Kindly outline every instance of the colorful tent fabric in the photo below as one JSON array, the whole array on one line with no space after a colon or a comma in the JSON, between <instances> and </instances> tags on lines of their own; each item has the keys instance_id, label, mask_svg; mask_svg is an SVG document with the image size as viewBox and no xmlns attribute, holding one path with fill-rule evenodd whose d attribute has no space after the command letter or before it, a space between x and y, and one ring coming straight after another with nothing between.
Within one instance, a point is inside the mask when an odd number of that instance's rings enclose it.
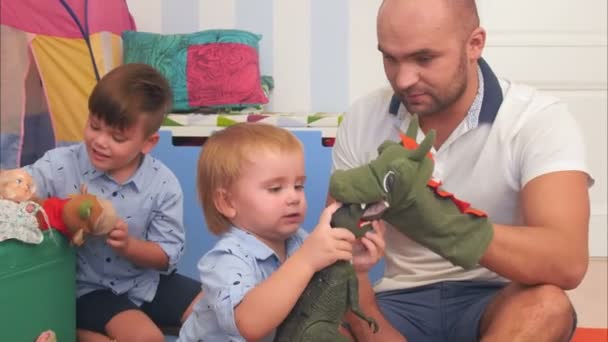
<instances>
[{"instance_id":1,"label":"colorful tent fabric","mask_svg":"<svg viewBox=\"0 0 608 342\"><path fill-rule=\"evenodd\" d=\"M26 117L50 114L55 142L60 145L80 141L88 112L87 102L88 96L96 82L101 76L122 62L122 48L121 33L125 30L136 30L125 0L1 0L0 5L1 78L0 119L0 169L20 166Z\"/></svg>"}]
</instances>

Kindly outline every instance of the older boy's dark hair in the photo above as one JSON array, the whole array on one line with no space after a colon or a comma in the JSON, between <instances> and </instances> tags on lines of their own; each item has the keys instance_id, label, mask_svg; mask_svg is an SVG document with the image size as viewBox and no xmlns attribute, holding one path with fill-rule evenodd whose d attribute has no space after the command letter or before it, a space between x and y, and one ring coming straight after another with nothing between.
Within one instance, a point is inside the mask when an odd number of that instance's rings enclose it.
<instances>
[{"instance_id":1,"label":"older boy's dark hair","mask_svg":"<svg viewBox=\"0 0 608 342\"><path fill-rule=\"evenodd\" d=\"M131 127L136 124L140 116L145 116L145 135L148 136L158 131L166 114L171 110L172 102L172 93L169 83L163 75L150 65L138 63L129 63L117 67L105 75L95 86L90 96L88 105L90 114L102 120L108 125L122 130Z\"/></svg>"}]
</instances>

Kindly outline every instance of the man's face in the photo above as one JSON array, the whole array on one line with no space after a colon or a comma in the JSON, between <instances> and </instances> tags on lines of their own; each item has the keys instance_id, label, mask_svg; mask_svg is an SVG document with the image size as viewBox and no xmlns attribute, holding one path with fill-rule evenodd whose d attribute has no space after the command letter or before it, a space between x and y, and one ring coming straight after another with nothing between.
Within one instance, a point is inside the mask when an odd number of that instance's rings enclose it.
<instances>
[{"instance_id":1,"label":"man's face","mask_svg":"<svg viewBox=\"0 0 608 342\"><path fill-rule=\"evenodd\" d=\"M466 50L466 38L445 10L434 9L430 1L426 7L423 1L405 1L397 8L386 8L380 11L377 27L378 47L383 56L385 73L395 93L399 95L408 112L423 115L430 115L444 111L461 98L468 84L469 65ZM385 5L394 7L389 1Z\"/></svg>"}]
</instances>

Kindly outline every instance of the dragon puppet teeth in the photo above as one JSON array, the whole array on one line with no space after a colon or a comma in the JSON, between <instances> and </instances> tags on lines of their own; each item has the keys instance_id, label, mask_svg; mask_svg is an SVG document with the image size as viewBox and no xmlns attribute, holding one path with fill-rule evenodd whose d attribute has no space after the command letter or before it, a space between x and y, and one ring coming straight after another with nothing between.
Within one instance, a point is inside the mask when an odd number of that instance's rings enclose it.
<instances>
[{"instance_id":1,"label":"dragon puppet teeth","mask_svg":"<svg viewBox=\"0 0 608 342\"><path fill-rule=\"evenodd\" d=\"M364 213L363 214L362 219L369 220L379 219L387 208L389 207L389 203L385 200L383 200L378 202L367 204L364 209Z\"/></svg>"}]
</instances>

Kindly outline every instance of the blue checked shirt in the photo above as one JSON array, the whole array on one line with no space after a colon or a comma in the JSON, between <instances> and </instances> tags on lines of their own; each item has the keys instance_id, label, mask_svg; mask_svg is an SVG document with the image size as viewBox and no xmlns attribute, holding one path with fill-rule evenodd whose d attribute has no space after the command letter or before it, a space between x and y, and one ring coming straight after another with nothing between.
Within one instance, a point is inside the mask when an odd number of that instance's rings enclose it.
<instances>
[{"instance_id":1,"label":"blue checked shirt","mask_svg":"<svg viewBox=\"0 0 608 342\"><path fill-rule=\"evenodd\" d=\"M222 236L214 247L202 257L198 264L204 295L200 301L196 303L193 312L182 326L178 341L183 342L211 341L216 342L245 342L244 338L240 335L236 326L234 315L234 309L251 289L266 279L281 266L278 256L267 246L249 233L234 227ZM308 233L301 229L286 241L287 255L291 256L302 244ZM275 332L266 337L261 341L272 341Z\"/></svg>"},{"instance_id":2,"label":"blue checked shirt","mask_svg":"<svg viewBox=\"0 0 608 342\"><path fill-rule=\"evenodd\" d=\"M128 224L128 232L132 237L157 243L165 252L169 259L169 268L167 273L173 271L184 250L185 234L183 224L183 196L180 184L172 172L158 160L148 155L145 156L139 168L129 180L120 185L104 173L96 170L91 163L83 143L66 147L60 147L46 153L40 160L24 168L35 178L38 196L42 198L53 197L66 198L70 193L79 193L81 184L86 184L89 193L111 201L119 217ZM118 294L128 293L129 298L135 303L139 305L154 298L159 280L160 272L156 270L141 268L116 254L105 242L106 237L87 236L85 244L77 250L77 296L101 289L109 289Z\"/></svg>"}]
</instances>

